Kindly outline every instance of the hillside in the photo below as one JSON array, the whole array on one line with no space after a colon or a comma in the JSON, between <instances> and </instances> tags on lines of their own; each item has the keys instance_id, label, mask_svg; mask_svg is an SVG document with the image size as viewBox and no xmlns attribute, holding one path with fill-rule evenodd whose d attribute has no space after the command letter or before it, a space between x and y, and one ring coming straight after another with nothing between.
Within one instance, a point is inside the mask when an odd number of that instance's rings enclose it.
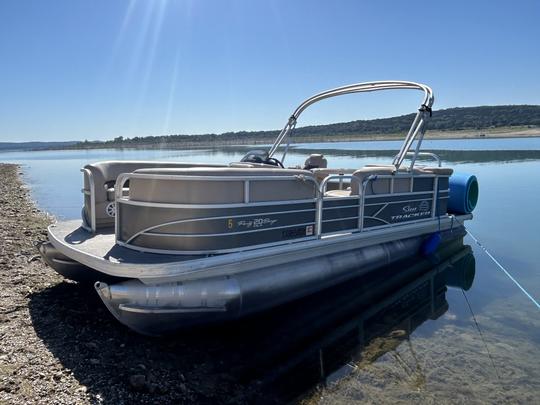
<instances>
[{"instance_id":1,"label":"hillside","mask_svg":"<svg viewBox=\"0 0 540 405\"><path fill-rule=\"evenodd\" d=\"M57 148L61 148L76 145L77 141L51 142L41 142L38 141L34 142L0 142L0 151L6 151L29 150L40 150Z\"/></svg>"},{"instance_id":2,"label":"hillside","mask_svg":"<svg viewBox=\"0 0 540 405\"><path fill-rule=\"evenodd\" d=\"M461 107L434 111L433 116L428 124L428 130L437 131L455 131L492 129L508 127L538 127L540 132L540 105L504 105L498 106ZM76 147L123 147L156 146L164 147L182 144L246 143L267 142L272 141L278 133L278 129L268 131L250 131L228 132L220 134L185 135L176 134L172 135L154 136L127 138L120 137L104 142L80 142ZM368 120L362 120L324 125L299 127L295 131L295 140L337 140L341 138L360 137L364 135L386 135L402 133L407 131L414 117L414 113L396 117Z\"/></svg>"},{"instance_id":3,"label":"hillside","mask_svg":"<svg viewBox=\"0 0 540 405\"><path fill-rule=\"evenodd\" d=\"M476 130L503 127L522 126L540 126L540 105L507 105L502 106L459 107L435 111L428 124L428 129L442 131ZM409 114L396 117L370 120L361 120L344 123L298 128L297 135L312 135L325 133L333 135L366 134L386 134L408 131L415 114Z\"/></svg>"}]
</instances>

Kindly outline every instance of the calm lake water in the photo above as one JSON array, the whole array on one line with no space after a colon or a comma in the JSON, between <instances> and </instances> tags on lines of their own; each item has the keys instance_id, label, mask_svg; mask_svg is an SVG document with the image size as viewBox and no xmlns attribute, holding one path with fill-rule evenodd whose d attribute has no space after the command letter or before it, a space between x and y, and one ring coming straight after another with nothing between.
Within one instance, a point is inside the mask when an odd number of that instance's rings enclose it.
<instances>
[{"instance_id":1,"label":"calm lake water","mask_svg":"<svg viewBox=\"0 0 540 405\"><path fill-rule=\"evenodd\" d=\"M540 310L470 237L465 236L465 245L431 259L399 264L400 268L386 269L412 275L403 284L362 302L358 301L362 285L370 285L366 279L358 285L320 295L315 302L308 299L288 309L277 322L274 314L260 320L249 320L266 338L259 337L253 351L265 352L274 344L284 349L279 353L272 347L272 360L246 354L266 366L253 368L253 378L267 383L273 395L289 383L297 388L282 397L290 400L300 394L317 403L348 403L357 401L386 402L537 402L540 389ZM536 300L540 300L540 218L540 138L520 139L486 139L426 141L423 149L437 151L454 171L474 173L480 180L480 197L474 220L467 224L469 230ZM21 164L33 197L39 206L60 218L79 218L82 198L80 168L86 163L104 160L155 160L226 163L240 160L248 147L228 147L215 149L179 150L110 150L22 152L0 153L0 162L13 162ZM390 142L353 142L298 144L288 154L287 165L301 164L310 151L324 153L331 167L356 168L368 163L388 163L401 143ZM450 274L446 279L451 280L465 272L473 285L443 281L440 293L421 298L428 280L444 272ZM238 343L236 338L222 342L224 352L232 350ZM472 256L467 253L467 244L472 248ZM460 255L456 263L448 263Z\"/></svg>"}]
</instances>

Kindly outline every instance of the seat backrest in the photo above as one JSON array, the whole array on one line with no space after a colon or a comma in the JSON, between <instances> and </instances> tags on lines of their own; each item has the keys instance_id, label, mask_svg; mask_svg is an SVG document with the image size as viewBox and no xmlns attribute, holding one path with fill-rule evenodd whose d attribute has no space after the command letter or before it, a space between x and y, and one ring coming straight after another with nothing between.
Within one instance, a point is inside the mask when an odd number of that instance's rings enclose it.
<instances>
[{"instance_id":1,"label":"seat backrest","mask_svg":"<svg viewBox=\"0 0 540 405\"><path fill-rule=\"evenodd\" d=\"M449 168L441 167L426 167L424 166L419 168L424 172L444 176L449 176L453 174L453 169Z\"/></svg>"},{"instance_id":2,"label":"seat backrest","mask_svg":"<svg viewBox=\"0 0 540 405\"><path fill-rule=\"evenodd\" d=\"M391 167L379 166L371 166L369 167L364 167L354 172L353 175L356 179L351 180L351 195L359 195L361 191L364 180L373 175L392 175L396 167L392 166ZM390 179L378 179L370 182L366 190L368 194L374 193L381 194L390 192Z\"/></svg>"},{"instance_id":3,"label":"seat backrest","mask_svg":"<svg viewBox=\"0 0 540 405\"><path fill-rule=\"evenodd\" d=\"M411 173L406 168L400 169L396 173L394 165L383 165L379 166L369 165L358 170L353 173L357 180L351 182L351 195L359 195L363 183L370 175L395 175L393 188L393 192L397 193L409 191L411 186ZM387 194L391 192L390 179L380 178L370 181L366 188L366 194ZM414 168L412 173L413 175L430 174L434 173L427 172L420 168Z\"/></svg>"},{"instance_id":4,"label":"seat backrest","mask_svg":"<svg viewBox=\"0 0 540 405\"><path fill-rule=\"evenodd\" d=\"M129 196L131 200L147 202L183 204L227 204L248 202L286 201L317 198L317 185L312 173L304 170L290 169L242 168L228 168L150 169L135 170L135 174L147 174L148 178L131 178ZM267 176L277 177L286 176L292 176L288 180L271 179L250 179L247 187L244 181L246 177L264 177ZM238 180L226 180L222 181L205 179L205 177L238 177ZM170 179L157 178L152 175L169 175Z\"/></svg>"},{"instance_id":5,"label":"seat backrest","mask_svg":"<svg viewBox=\"0 0 540 405\"><path fill-rule=\"evenodd\" d=\"M90 191L90 193L85 193L84 198L83 220L90 226L93 221L97 228L109 227L114 225L114 218L108 210L109 205L114 199L114 192L111 192L118 176L123 173L129 173L141 168L146 168L167 167L172 168L199 167L222 167L226 165L215 164L167 162L151 161L103 161L84 166L85 172L83 177L84 189ZM94 185L93 189L90 185L90 178L86 171L90 172ZM95 203L92 211L92 200Z\"/></svg>"},{"instance_id":6,"label":"seat backrest","mask_svg":"<svg viewBox=\"0 0 540 405\"><path fill-rule=\"evenodd\" d=\"M319 183L323 181L327 176L332 175L346 174L350 175L356 171L356 169L347 169L321 168L316 168L311 170L315 177ZM346 182L348 183L349 181L347 178Z\"/></svg>"},{"instance_id":7,"label":"seat backrest","mask_svg":"<svg viewBox=\"0 0 540 405\"><path fill-rule=\"evenodd\" d=\"M105 187L105 185L115 181L120 174L125 173L129 173L142 168L176 168L199 167L222 167L226 165L218 164L190 163L169 162L149 161L104 161L86 165L83 169L87 169L92 173L96 189L94 190L96 201L107 201L107 190L110 186ZM84 188L88 190L89 186L87 177L85 174L84 179Z\"/></svg>"}]
</instances>

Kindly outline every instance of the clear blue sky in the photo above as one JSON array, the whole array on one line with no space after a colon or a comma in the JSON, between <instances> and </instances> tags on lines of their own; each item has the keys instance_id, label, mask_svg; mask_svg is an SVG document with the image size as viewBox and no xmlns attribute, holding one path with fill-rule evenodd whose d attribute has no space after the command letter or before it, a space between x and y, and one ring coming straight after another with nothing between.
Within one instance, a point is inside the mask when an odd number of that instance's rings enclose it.
<instances>
[{"instance_id":1,"label":"clear blue sky","mask_svg":"<svg viewBox=\"0 0 540 405\"><path fill-rule=\"evenodd\" d=\"M540 104L540 1L361 1L195 0L191 1L51 0L2 0L0 4L0 141L103 139L173 133L201 133L240 130L274 129L282 126L294 107L305 98L321 90L349 83L373 80L398 79L420 81L434 87L437 108L495 104ZM328 101L308 112L300 124L326 123L409 113L415 109L420 94L363 95L349 96L336 102Z\"/></svg>"}]
</instances>

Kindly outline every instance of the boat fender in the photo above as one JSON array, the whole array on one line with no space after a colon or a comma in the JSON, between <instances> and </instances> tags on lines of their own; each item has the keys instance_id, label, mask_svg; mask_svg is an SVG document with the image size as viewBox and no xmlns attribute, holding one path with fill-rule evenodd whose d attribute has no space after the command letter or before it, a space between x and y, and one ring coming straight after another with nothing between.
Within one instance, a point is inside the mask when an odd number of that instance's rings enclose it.
<instances>
[{"instance_id":1,"label":"boat fender","mask_svg":"<svg viewBox=\"0 0 540 405\"><path fill-rule=\"evenodd\" d=\"M468 214L472 212L476 206L479 194L479 188L476 176L465 173L454 173L449 179L449 190L448 211L451 213L464 214Z\"/></svg>"},{"instance_id":2,"label":"boat fender","mask_svg":"<svg viewBox=\"0 0 540 405\"><path fill-rule=\"evenodd\" d=\"M436 251L440 244L442 240L441 234L438 232L431 235L425 239L420 248L421 255L428 256L432 254Z\"/></svg>"}]
</instances>

